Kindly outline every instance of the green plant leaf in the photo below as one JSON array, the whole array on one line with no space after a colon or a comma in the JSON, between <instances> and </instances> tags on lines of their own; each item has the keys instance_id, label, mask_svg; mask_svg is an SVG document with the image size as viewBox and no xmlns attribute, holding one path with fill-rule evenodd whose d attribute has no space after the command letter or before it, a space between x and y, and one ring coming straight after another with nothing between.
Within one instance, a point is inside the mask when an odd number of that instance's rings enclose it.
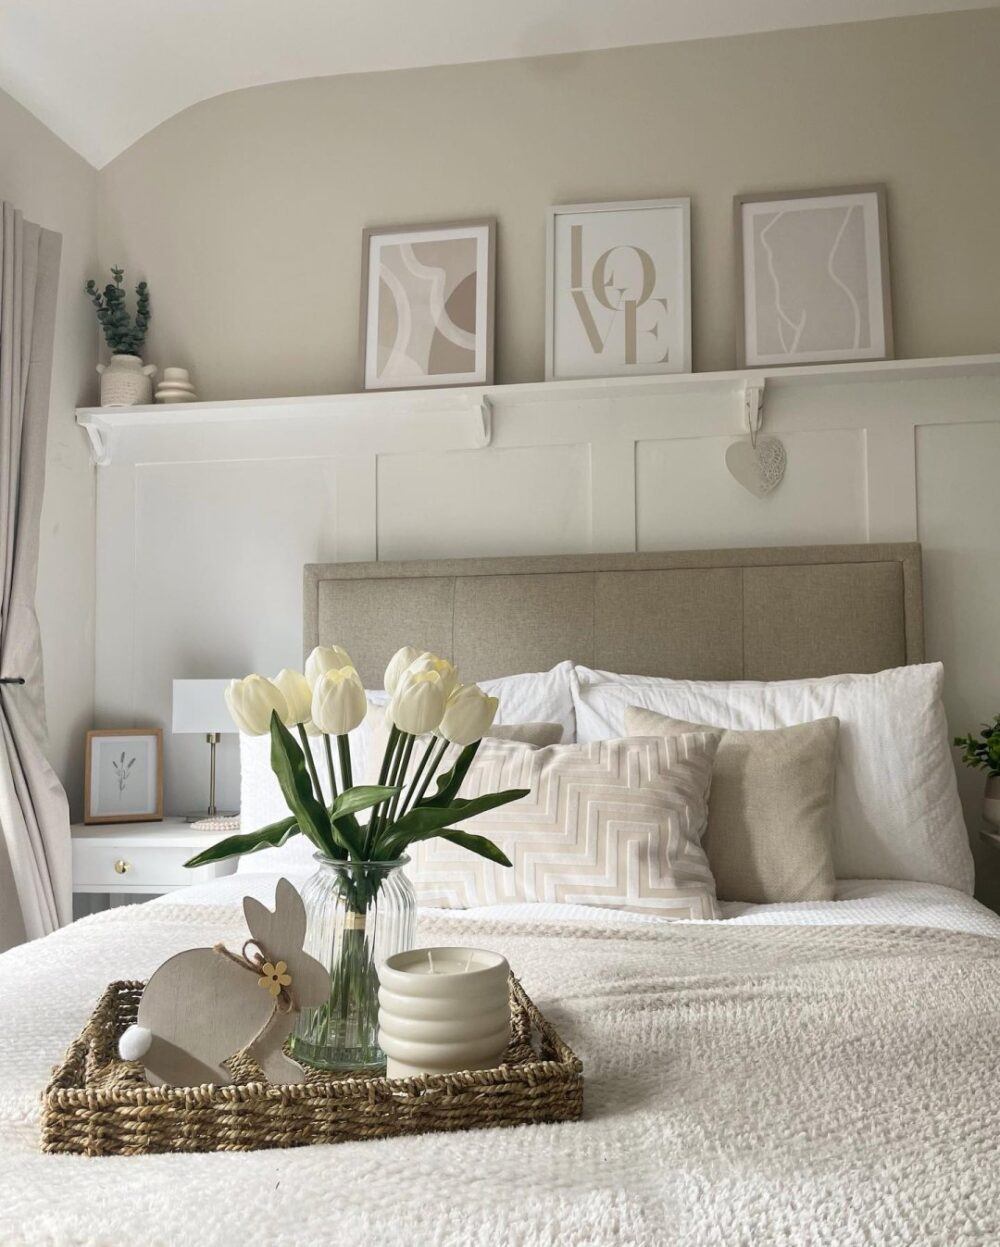
<instances>
[{"instance_id":1,"label":"green plant leaf","mask_svg":"<svg viewBox=\"0 0 1000 1247\"><path fill-rule=\"evenodd\" d=\"M375 850L379 858L388 860L398 856L410 842L429 838L437 834L451 823L465 819L520 799L529 793L527 788L486 794L444 807L432 806L422 806L413 808L393 825L385 829L377 842Z\"/></svg>"},{"instance_id":2,"label":"green plant leaf","mask_svg":"<svg viewBox=\"0 0 1000 1247\"><path fill-rule=\"evenodd\" d=\"M389 798L400 790L396 787L369 785L357 785L340 794L330 808L331 817L336 818L342 815L353 814L372 807Z\"/></svg>"},{"instance_id":3,"label":"green plant leaf","mask_svg":"<svg viewBox=\"0 0 1000 1247\"><path fill-rule=\"evenodd\" d=\"M301 831L324 853L335 857L337 846L332 833L330 815L315 795L302 750L276 713L272 712L270 725L271 745L271 765L289 808L295 816Z\"/></svg>"},{"instance_id":4,"label":"green plant leaf","mask_svg":"<svg viewBox=\"0 0 1000 1247\"><path fill-rule=\"evenodd\" d=\"M300 831L295 818L292 816L251 832L237 834L221 841L197 854L184 863L185 867L195 867L223 860L236 855L247 854L269 847L279 848L290 838Z\"/></svg>"},{"instance_id":5,"label":"green plant leaf","mask_svg":"<svg viewBox=\"0 0 1000 1247\"><path fill-rule=\"evenodd\" d=\"M450 803L455 798L478 751L481 741L476 741L463 748L451 770L437 778L437 789L434 795L425 797L413 807L417 809L424 806L439 807Z\"/></svg>"},{"instance_id":6,"label":"green plant leaf","mask_svg":"<svg viewBox=\"0 0 1000 1247\"><path fill-rule=\"evenodd\" d=\"M442 834L442 838L505 867L511 867L512 863L499 847L487 838L463 831L451 830Z\"/></svg>"}]
</instances>

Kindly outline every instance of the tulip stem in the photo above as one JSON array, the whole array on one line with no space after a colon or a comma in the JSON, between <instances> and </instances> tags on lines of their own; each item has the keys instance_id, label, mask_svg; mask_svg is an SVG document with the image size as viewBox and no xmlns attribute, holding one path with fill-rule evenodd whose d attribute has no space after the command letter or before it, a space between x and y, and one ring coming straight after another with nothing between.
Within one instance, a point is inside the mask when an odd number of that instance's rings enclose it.
<instances>
[{"instance_id":1,"label":"tulip stem","mask_svg":"<svg viewBox=\"0 0 1000 1247\"><path fill-rule=\"evenodd\" d=\"M389 764L386 785L392 788L396 784L399 771L399 765L409 735L401 731L397 731L395 740L390 746L392 754ZM379 817L373 847L388 825L389 810L393 798L387 798L379 807Z\"/></svg>"},{"instance_id":2,"label":"tulip stem","mask_svg":"<svg viewBox=\"0 0 1000 1247\"><path fill-rule=\"evenodd\" d=\"M345 792L353 786L353 779L350 746L347 734L341 734L337 736L337 741L341 770L342 788Z\"/></svg>"},{"instance_id":3,"label":"tulip stem","mask_svg":"<svg viewBox=\"0 0 1000 1247\"><path fill-rule=\"evenodd\" d=\"M329 735L324 732L323 737L325 749L328 773L331 787L331 802L336 800L338 795L338 791L332 751Z\"/></svg>"},{"instance_id":4,"label":"tulip stem","mask_svg":"<svg viewBox=\"0 0 1000 1247\"><path fill-rule=\"evenodd\" d=\"M396 774L395 784L399 785L399 789L391 799L387 815L387 824L395 822L412 751L416 737L411 734L406 734L405 743L401 752L401 761Z\"/></svg>"},{"instance_id":5,"label":"tulip stem","mask_svg":"<svg viewBox=\"0 0 1000 1247\"><path fill-rule=\"evenodd\" d=\"M442 738L439 750L423 780L410 807L415 808L423 798L428 786L441 764L445 753L449 746L450 742Z\"/></svg>"},{"instance_id":6,"label":"tulip stem","mask_svg":"<svg viewBox=\"0 0 1000 1247\"><path fill-rule=\"evenodd\" d=\"M400 817L406 814L413 804L418 784L423 774L437 739L432 735L414 773L410 788L400 808Z\"/></svg>"},{"instance_id":7,"label":"tulip stem","mask_svg":"<svg viewBox=\"0 0 1000 1247\"><path fill-rule=\"evenodd\" d=\"M306 762L314 787L316 797L320 804L325 807L323 793L311 748L304 724L300 723L297 726Z\"/></svg>"},{"instance_id":8,"label":"tulip stem","mask_svg":"<svg viewBox=\"0 0 1000 1247\"><path fill-rule=\"evenodd\" d=\"M394 723L391 727L380 770L378 782L379 786L387 786L392 765L401 735L399 730ZM369 860L381 828L383 812L388 802L382 802L371 811L365 845L365 858Z\"/></svg>"}]
</instances>

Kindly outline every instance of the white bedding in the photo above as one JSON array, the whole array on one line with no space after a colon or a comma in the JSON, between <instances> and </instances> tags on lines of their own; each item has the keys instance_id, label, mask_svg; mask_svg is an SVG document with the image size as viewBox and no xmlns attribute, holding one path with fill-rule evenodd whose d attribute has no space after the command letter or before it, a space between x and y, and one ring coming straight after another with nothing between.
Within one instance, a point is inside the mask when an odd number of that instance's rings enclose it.
<instances>
[{"instance_id":1,"label":"white bedding","mask_svg":"<svg viewBox=\"0 0 1000 1247\"><path fill-rule=\"evenodd\" d=\"M1000 937L1000 916L962 892L938 885L889 880L840 880L837 885L837 898L833 901L765 904L721 902L724 924L815 925L887 925L920 926ZM535 903L506 905L447 911L448 918L473 923L493 919L523 923L578 922L590 925L657 924L668 920L616 910L577 905ZM197 905L232 902L247 894L272 902L277 875L258 873L238 873L207 884L196 885L158 899L150 904ZM286 875L300 888L309 873L289 870ZM421 918L430 918L443 911L420 910Z\"/></svg>"},{"instance_id":2,"label":"white bedding","mask_svg":"<svg viewBox=\"0 0 1000 1247\"><path fill-rule=\"evenodd\" d=\"M242 875L143 905L108 910L0 957L0 1005L6 1022L0 1056L0 1243L85 1247L195 1243L211 1247L306 1247L310 1244L433 1244L439 1247L617 1247L781 1245L972 1247L1000 1242L1000 1197L995 1176L995 1072L1000 1056L1000 920L960 893L925 885L847 882L842 901L816 905L744 907L729 920L698 923L645 922L594 908L581 917L553 907L517 906L506 912L423 912L417 936L423 942L479 945L501 950L586 1066L585 1118L581 1123L407 1138L272 1152L95 1159L45 1156L38 1151L39 1092L108 980L147 976L166 955L183 948L242 938L238 896L247 889L271 900L274 877Z\"/></svg>"}]
</instances>

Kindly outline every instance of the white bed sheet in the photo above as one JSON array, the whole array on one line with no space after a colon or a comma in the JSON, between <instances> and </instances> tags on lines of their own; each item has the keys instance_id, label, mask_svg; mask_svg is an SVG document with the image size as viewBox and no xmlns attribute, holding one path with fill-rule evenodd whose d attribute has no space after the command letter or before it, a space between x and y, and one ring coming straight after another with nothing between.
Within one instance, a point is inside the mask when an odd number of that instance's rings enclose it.
<instances>
[{"instance_id":1,"label":"white bed sheet","mask_svg":"<svg viewBox=\"0 0 1000 1247\"><path fill-rule=\"evenodd\" d=\"M1000 937L1000 916L965 894L942 885L890 880L839 880L836 898L832 901L767 904L721 903L722 923L774 925L883 925L918 926ZM658 923L670 920L617 910L569 904L537 903L502 905L461 910L428 910L420 912L446 914L451 919L474 921L492 918L528 923L577 921L591 924ZM248 894L272 904L277 874L241 873L167 894L154 903L208 905L231 903ZM288 878L300 889L309 873L287 871Z\"/></svg>"}]
</instances>

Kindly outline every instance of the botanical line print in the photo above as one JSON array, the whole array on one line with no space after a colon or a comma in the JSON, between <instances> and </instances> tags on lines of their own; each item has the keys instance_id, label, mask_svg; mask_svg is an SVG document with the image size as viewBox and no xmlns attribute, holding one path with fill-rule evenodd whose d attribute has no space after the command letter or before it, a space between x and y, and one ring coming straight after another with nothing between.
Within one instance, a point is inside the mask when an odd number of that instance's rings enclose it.
<instances>
[{"instance_id":1,"label":"botanical line print","mask_svg":"<svg viewBox=\"0 0 1000 1247\"><path fill-rule=\"evenodd\" d=\"M132 769L137 757L126 758L126 753L122 750L119 759L112 759L112 766L116 776L119 801L125 796Z\"/></svg>"}]
</instances>

